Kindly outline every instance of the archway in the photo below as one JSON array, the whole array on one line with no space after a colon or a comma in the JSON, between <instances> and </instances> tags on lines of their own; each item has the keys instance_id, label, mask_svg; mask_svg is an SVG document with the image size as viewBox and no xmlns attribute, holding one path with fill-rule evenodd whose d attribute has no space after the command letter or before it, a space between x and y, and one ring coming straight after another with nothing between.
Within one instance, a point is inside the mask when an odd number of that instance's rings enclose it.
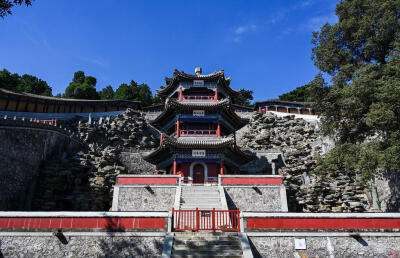
<instances>
[{"instance_id":1,"label":"archway","mask_svg":"<svg viewBox=\"0 0 400 258\"><path fill-rule=\"evenodd\" d=\"M203 162L195 162L190 165L190 176L193 180L193 183L204 183L204 181L208 179L208 170L207 165Z\"/></svg>"}]
</instances>

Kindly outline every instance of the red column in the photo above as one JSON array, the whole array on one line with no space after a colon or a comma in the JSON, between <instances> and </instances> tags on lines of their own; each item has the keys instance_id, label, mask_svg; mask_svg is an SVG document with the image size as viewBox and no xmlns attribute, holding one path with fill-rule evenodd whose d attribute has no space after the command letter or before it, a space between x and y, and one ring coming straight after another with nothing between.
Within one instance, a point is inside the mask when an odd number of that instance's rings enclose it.
<instances>
[{"instance_id":1,"label":"red column","mask_svg":"<svg viewBox=\"0 0 400 258\"><path fill-rule=\"evenodd\" d=\"M221 158L220 167L220 174L223 175L224 174L223 163L222 159Z\"/></svg>"},{"instance_id":2,"label":"red column","mask_svg":"<svg viewBox=\"0 0 400 258\"><path fill-rule=\"evenodd\" d=\"M215 224L215 208L213 208L212 215L212 226L214 233L216 229Z\"/></svg>"},{"instance_id":3,"label":"red column","mask_svg":"<svg viewBox=\"0 0 400 258\"><path fill-rule=\"evenodd\" d=\"M158 170L156 170L156 175L158 175Z\"/></svg>"},{"instance_id":4,"label":"red column","mask_svg":"<svg viewBox=\"0 0 400 258\"><path fill-rule=\"evenodd\" d=\"M300 108L298 108L298 114L301 114Z\"/></svg>"},{"instance_id":5,"label":"red column","mask_svg":"<svg viewBox=\"0 0 400 258\"><path fill-rule=\"evenodd\" d=\"M176 175L177 169L177 165L176 160L174 160L173 167L173 174Z\"/></svg>"},{"instance_id":6,"label":"red column","mask_svg":"<svg viewBox=\"0 0 400 258\"><path fill-rule=\"evenodd\" d=\"M312 114L311 108L308 108L309 114L309 115L313 115Z\"/></svg>"},{"instance_id":7,"label":"red column","mask_svg":"<svg viewBox=\"0 0 400 258\"><path fill-rule=\"evenodd\" d=\"M215 88L215 92L214 101L217 101L218 99L218 88Z\"/></svg>"},{"instance_id":8,"label":"red column","mask_svg":"<svg viewBox=\"0 0 400 258\"><path fill-rule=\"evenodd\" d=\"M286 108L286 112L289 113L289 109L287 105Z\"/></svg>"},{"instance_id":9,"label":"red column","mask_svg":"<svg viewBox=\"0 0 400 258\"><path fill-rule=\"evenodd\" d=\"M176 125L176 133L177 137L180 137L180 131L179 120L178 118Z\"/></svg>"},{"instance_id":10,"label":"red column","mask_svg":"<svg viewBox=\"0 0 400 258\"><path fill-rule=\"evenodd\" d=\"M197 207L196 210L196 232L198 232L200 227L200 220L199 211Z\"/></svg>"},{"instance_id":11,"label":"red column","mask_svg":"<svg viewBox=\"0 0 400 258\"><path fill-rule=\"evenodd\" d=\"M217 137L220 137L220 123L218 119L217 130Z\"/></svg>"},{"instance_id":12,"label":"red column","mask_svg":"<svg viewBox=\"0 0 400 258\"><path fill-rule=\"evenodd\" d=\"M261 113L262 113L262 109L260 105L258 112L259 111Z\"/></svg>"},{"instance_id":13,"label":"red column","mask_svg":"<svg viewBox=\"0 0 400 258\"><path fill-rule=\"evenodd\" d=\"M182 91L182 87L180 87L179 90L179 100L182 101L183 99Z\"/></svg>"},{"instance_id":14,"label":"red column","mask_svg":"<svg viewBox=\"0 0 400 258\"><path fill-rule=\"evenodd\" d=\"M278 110L277 105L275 105L275 110L277 113Z\"/></svg>"}]
</instances>

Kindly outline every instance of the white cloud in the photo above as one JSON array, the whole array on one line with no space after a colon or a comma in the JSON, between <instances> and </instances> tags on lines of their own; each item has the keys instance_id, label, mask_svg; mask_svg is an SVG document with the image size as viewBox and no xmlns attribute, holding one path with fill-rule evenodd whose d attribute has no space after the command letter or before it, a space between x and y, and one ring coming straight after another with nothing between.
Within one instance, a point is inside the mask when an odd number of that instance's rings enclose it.
<instances>
[{"instance_id":1,"label":"white cloud","mask_svg":"<svg viewBox=\"0 0 400 258\"><path fill-rule=\"evenodd\" d=\"M269 23L274 24L282 20L290 13L295 11L299 9L305 8L314 4L315 0L305 0L293 5L286 8L281 9L273 14L269 19Z\"/></svg>"},{"instance_id":2,"label":"white cloud","mask_svg":"<svg viewBox=\"0 0 400 258\"><path fill-rule=\"evenodd\" d=\"M256 31L257 30L257 26L254 24L250 24L252 25L246 25L237 27L234 31L234 35L233 42L237 43L241 42L242 38L244 35L244 34Z\"/></svg>"},{"instance_id":3,"label":"white cloud","mask_svg":"<svg viewBox=\"0 0 400 258\"><path fill-rule=\"evenodd\" d=\"M239 35L247 32L255 31L257 27L256 25L252 24L253 25L240 26L235 29L235 34Z\"/></svg>"},{"instance_id":4,"label":"white cloud","mask_svg":"<svg viewBox=\"0 0 400 258\"><path fill-rule=\"evenodd\" d=\"M337 16L333 13L328 15L316 16L311 18L307 21L305 25L303 25L306 30L310 30L315 31L320 29L324 24L328 22L328 23L332 24L337 22Z\"/></svg>"}]
</instances>

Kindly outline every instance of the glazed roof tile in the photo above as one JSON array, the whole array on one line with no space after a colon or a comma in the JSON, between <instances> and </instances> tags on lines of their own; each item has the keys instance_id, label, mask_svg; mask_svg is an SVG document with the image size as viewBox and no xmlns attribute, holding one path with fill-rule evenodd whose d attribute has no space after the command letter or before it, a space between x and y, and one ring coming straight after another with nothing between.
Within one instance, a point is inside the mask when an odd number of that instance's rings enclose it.
<instances>
[{"instance_id":1,"label":"glazed roof tile","mask_svg":"<svg viewBox=\"0 0 400 258\"><path fill-rule=\"evenodd\" d=\"M195 75L189 74L182 72L184 71L179 71L175 68L172 78L165 77L166 87L162 89L156 90L157 94L167 94L172 88L176 82L178 82L179 78L181 78L189 80L215 80L217 79L222 81L222 84L228 93L235 95L239 93L239 91L235 90L230 87L231 78L229 77L225 78L224 71L222 68L220 71L202 75L203 74Z\"/></svg>"},{"instance_id":2,"label":"glazed roof tile","mask_svg":"<svg viewBox=\"0 0 400 258\"><path fill-rule=\"evenodd\" d=\"M151 121L152 125L158 122L163 119L167 115L171 108L186 109L203 109L207 110L214 109L225 109L229 115L235 119L239 124L244 125L245 123L231 108L231 100L228 98L224 98L226 99L216 101L216 102L212 101L208 102L192 102L180 101L176 99L171 99L167 100L164 111L159 114L155 119Z\"/></svg>"},{"instance_id":3,"label":"glazed roof tile","mask_svg":"<svg viewBox=\"0 0 400 258\"><path fill-rule=\"evenodd\" d=\"M235 141L233 134L226 137L220 137L222 138L214 137L175 137L169 136L163 133L163 140L160 146L151 153L147 153L141 156L147 161L151 161L153 159L161 152L168 149L168 146L179 148L221 148L225 147L229 148L241 156L247 161L251 161L254 157L247 154L242 151L236 146Z\"/></svg>"}]
</instances>

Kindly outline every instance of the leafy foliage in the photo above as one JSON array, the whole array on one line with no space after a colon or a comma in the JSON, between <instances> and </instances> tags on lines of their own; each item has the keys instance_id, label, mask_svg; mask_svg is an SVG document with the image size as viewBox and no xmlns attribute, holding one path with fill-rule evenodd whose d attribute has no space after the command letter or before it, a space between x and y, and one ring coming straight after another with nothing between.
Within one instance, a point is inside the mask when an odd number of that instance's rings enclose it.
<instances>
[{"instance_id":1,"label":"leafy foliage","mask_svg":"<svg viewBox=\"0 0 400 258\"><path fill-rule=\"evenodd\" d=\"M233 99L233 103L238 105L245 106L251 106L251 105L250 101L253 100L253 91L244 89L240 89L239 92L239 94L235 97Z\"/></svg>"},{"instance_id":2,"label":"leafy foliage","mask_svg":"<svg viewBox=\"0 0 400 258\"><path fill-rule=\"evenodd\" d=\"M16 5L21 5L25 4L26 6L30 6L32 1L30 0L0 0L0 17L3 18L8 15L10 15L12 14L11 9L13 7Z\"/></svg>"},{"instance_id":3,"label":"leafy foliage","mask_svg":"<svg viewBox=\"0 0 400 258\"><path fill-rule=\"evenodd\" d=\"M85 99L100 99L100 97L95 88L97 81L93 76L85 76L84 72L82 71L77 71L75 73L72 81L66 89L65 91L65 95L64 96L68 98Z\"/></svg>"},{"instance_id":4,"label":"leafy foliage","mask_svg":"<svg viewBox=\"0 0 400 258\"><path fill-rule=\"evenodd\" d=\"M111 85L108 85L108 86L102 89L99 93L101 99L104 100L110 100L114 99L114 91Z\"/></svg>"},{"instance_id":5,"label":"leafy foliage","mask_svg":"<svg viewBox=\"0 0 400 258\"><path fill-rule=\"evenodd\" d=\"M304 85L299 87L287 93L283 94L279 96L279 100L289 101L293 101L304 102L308 101L309 97L309 87L308 85Z\"/></svg>"},{"instance_id":6,"label":"leafy foliage","mask_svg":"<svg viewBox=\"0 0 400 258\"><path fill-rule=\"evenodd\" d=\"M138 85L135 81L131 80L130 84L121 84L116 91L114 97L114 99L126 100L141 101L144 106L147 106L152 105L153 101L153 97L150 88L147 84L142 84Z\"/></svg>"},{"instance_id":7,"label":"leafy foliage","mask_svg":"<svg viewBox=\"0 0 400 258\"><path fill-rule=\"evenodd\" d=\"M48 85L46 81L43 80L31 75L25 74L21 76L16 73L12 75L8 70L4 69L0 72L0 87L5 89L17 92L23 92L47 96L51 96L52 92L52 88Z\"/></svg>"},{"instance_id":8,"label":"leafy foliage","mask_svg":"<svg viewBox=\"0 0 400 258\"><path fill-rule=\"evenodd\" d=\"M336 12L339 17L339 22L333 25L325 24L319 32L314 32L313 41L314 46L312 57L317 67L322 71L332 75L333 86L315 85L312 90L313 94L312 98L316 103L314 108L318 111L323 112L322 128L324 133L335 136L338 140L336 148L320 161L318 171L326 173L335 170L354 170L358 172L358 177L362 183L367 184L377 170L381 169L400 170L400 76L399 34L400 30L400 2L393 0L344 0L337 5ZM349 158L353 162L344 162Z\"/></svg>"}]
</instances>

